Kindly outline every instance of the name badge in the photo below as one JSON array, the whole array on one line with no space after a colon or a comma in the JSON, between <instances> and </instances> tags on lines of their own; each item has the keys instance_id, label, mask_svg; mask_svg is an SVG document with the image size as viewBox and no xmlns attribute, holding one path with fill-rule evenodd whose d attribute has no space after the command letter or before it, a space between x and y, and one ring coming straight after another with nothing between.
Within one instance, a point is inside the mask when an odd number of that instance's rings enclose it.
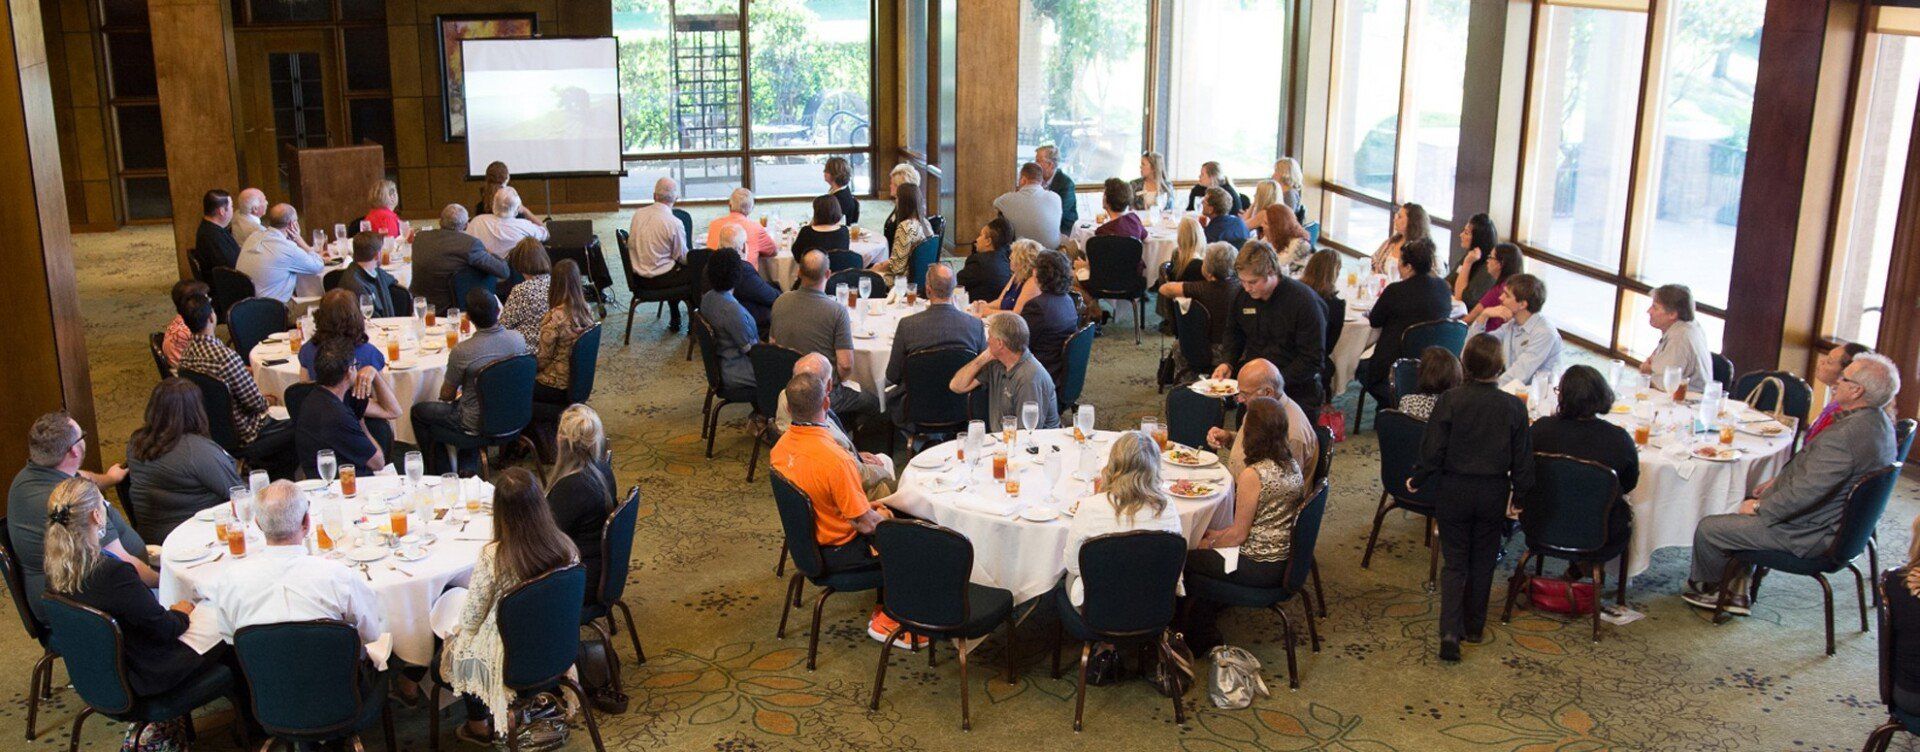
<instances>
[{"instance_id":1,"label":"name badge","mask_svg":"<svg viewBox=\"0 0 1920 752\"><path fill-rule=\"evenodd\" d=\"M1257 309L1249 307L1250 308L1242 308L1242 315L1257 315Z\"/></svg>"}]
</instances>

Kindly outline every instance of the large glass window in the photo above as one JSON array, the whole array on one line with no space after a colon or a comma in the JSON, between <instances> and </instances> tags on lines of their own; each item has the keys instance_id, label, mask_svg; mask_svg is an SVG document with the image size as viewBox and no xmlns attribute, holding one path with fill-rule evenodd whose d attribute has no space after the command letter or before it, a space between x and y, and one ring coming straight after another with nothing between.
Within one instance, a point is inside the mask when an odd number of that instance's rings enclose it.
<instances>
[{"instance_id":1,"label":"large glass window","mask_svg":"<svg viewBox=\"0 0 1920 752\"><path fill-rule=\"evenodd\" d=\"M1877 346L1893 250L1893 239L1915 122L1916 92L1920 92L1920 37L1877 33L1872 39L1855 115L1856 130L1850 149L1847 172L1850 176L1829 303L1831 334L1834 338Z\"/></svg>"},{"instance_id":2,"label":"large glass window","mask_svg":"<svg viewBox=\"0 0 1920 752\"><path fill-rule=\"evenodd\" d=\"M1413 43L1409 45L1406 84L1410 110L1405 120L1400 184L1407 200L1423 205L1434 217L1448 217L1452 212L1466 57L1467 29L1470 0L1430 0L1413 4L1411 24Z\"/></svg>"},{"instance_id":3,"label":"large glass window","mask_svg":"<svg viewBox=\"0 0 1920 752\"><path fill-rule=\"evenodd\" d=\"M1171 48L1167 77L1178 84L1169 87L1169 108L1165 115L1168 137L1168 169L1176 178L1195 179L1204 161L1219 161L1227 176L1250 181L1270 175L1280 151L1281 110L1288 62L1285 34L1285 3L1280 0L1242 0L1235 2L1181 2L1172 4ZM1115 174L1131 177L1134 173L1125 171Z\"/></svg>"},{"instance_id":4,"label":"large glass window","mask_svg":"<svg viewBox=\"0 0 1920 752\"><path fill-rule=\"evenodd\" d=\"M1536 90L1530 151L1525 168L1527 185L1519 234L1524 241L1570 259L1608 271L1616 271L1623 248L1647 18L1646 13L1549 5L1537 39Z\"/></svg>"},{"instance_id":5,"label":"large glass window","mask_svg":"<svg viewBox=\"0 0 1920 752\"><path fill-rule=\"evenodd\" d=\"M1408 0L1349 0L1341 5L1336 52L1334 102L1329 124L1328 159L1330 178L1384 200L1392 200L1407 4Z\"/></svg>"},{"instance_id":6,"label":"large glass window","mask_svg":"<svg viewBox=\"0 0 1920 752\"><path fill-rule=\"evenodd\" d=\"M1022 3L1018 76L1008 84L1018 86L1018 152L1024 162L1040 144L1054 144L1060 149L1061 168L1080 183L1097 183L1109 176L1135 176L1143 140L1146 82L1145 58L1148 5L1144 0L1029 0ZM989 64L994 61L970 61L974 64Z\"/></svg>"}]
</instances>

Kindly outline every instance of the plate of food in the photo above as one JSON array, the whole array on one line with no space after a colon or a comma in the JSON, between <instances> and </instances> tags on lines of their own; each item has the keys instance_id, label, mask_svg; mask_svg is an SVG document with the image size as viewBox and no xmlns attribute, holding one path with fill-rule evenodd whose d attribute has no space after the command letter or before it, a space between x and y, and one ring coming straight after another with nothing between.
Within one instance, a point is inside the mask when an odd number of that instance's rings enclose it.
<instances>
[{"instance_id":1,"label":"plate of food","mask_svg":"<svg viewBox=\"0 0 1920 752\"><path fill-rule=\"evenodd\" d=\"M1610 409L1610 413L1620 415L1628 414L1632 411L1632 406L1626 403L1616 402Z\"/></svg>"},{"instance_id":2,"label":"plate of food","mask_svg":"<svg viewBox=\"0 0 1920 752\"><path fill-rule=\"evenodd\" d=\"M1173 445L1163 452L1163 460L1170 464L1185 467L1201 467L1217 463L1219 459L1216 454L1204 450L1178 445Z\"/></svg>"},{"instance_id":3,"label":"plate of food","mask_svg":"<svg viewBox=\"0 0 1920 752\"><path fill-rule=\"evenodd\" d=\"M1718 462L1729 462L1739 459L1742 455L1741 451L1734 448L1721 446L1714 444L1708 444L1695 447L1689 451L1690 456L1702 460Z\"/></svg>"},{"instance_id":4,"label":"plate of food","mask_svg":"<svg viewBox=\"0 0 1920 752\"><path fill-rule=\"evenodd\" d=\"M1767 438L1776 438L1788 433L1788 429L1784 425L1770 419L1765 421L1750 423L1741 423L1736 426L1736 430L1740 433Z\"/></svg>"},{"instance_id":5,"label":"plate of food","mask_svg":"<svg viewBox=\"0 0 1920 752\"><path fill-rule=\"evenodd\" d=\"M1175 480L1168 484L1166 489L1169 494L1183 499L1200 499L1209 498L1220 491L1221 486L1215 483L1206 481L1189 479Z\"/></svg>"},{"instance_id":6,"label":"plate of food","mask_svg":"<svg viewBox=\"0 0 1920 752\"><path fill-rule=\"evenodd\" d=\"M1018 514L1021 519L1034 522L1047 522L1060 518L1059 511L1047 506L1036 504L1029 504Z\"/></svg>"},{"instance_id":7,"label":"plate of food","mask_svg":"<svg viewBox=\"0 0 1920 752\"><path fill-rule=\"evenodd\" d=\"M1238 394L1238 388L1237 381L1233 379L1213 379L1209 378L1195 381L1190 388L1195 392L1209 397L1222 398L1231 397Z\"/></svg>"}]
</instances>

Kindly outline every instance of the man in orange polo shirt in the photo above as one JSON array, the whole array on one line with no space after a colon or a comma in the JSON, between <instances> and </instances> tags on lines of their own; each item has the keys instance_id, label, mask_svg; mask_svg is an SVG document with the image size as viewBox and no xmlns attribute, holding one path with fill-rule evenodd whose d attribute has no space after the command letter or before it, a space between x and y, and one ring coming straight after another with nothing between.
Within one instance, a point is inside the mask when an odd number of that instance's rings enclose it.
<instances>
[{"instance_id":1,"label":"man in orange polo shirt","mask_svg":"<svg viewBox=\"0 0 1920 752\"><path fill-rule=\"evenodd\" d=\"M879 501L870 501L865 493L857 458L837 443L828 424L828 383L815 372L796 371L784 390L792 426L771 449L771 465L811 499L815 516L816 540L828 569L843 570L878 563L868 538L879 522L893 516Z\"/></svg>"}]
</instances>

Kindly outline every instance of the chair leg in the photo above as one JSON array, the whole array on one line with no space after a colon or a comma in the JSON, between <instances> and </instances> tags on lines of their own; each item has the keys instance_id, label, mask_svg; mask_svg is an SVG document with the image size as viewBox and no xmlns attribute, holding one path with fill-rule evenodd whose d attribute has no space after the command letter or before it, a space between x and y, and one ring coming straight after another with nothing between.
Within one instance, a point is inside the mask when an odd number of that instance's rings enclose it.
<instances>
[{"instance_id":1,"label":"chair leg","mask_svg":"<svg viewBox=\"0 0 1920 752\"><path fill-rule=\"evenodd\" d=\"M1091 646L1091 642L1083 642L1080 659L1079 674L1076 696L1074 720L1074 732L1079 733L1082 729L1082 724L1089 658ZM77 735L76 738L76 748L74 752L77 752Z\"/></svg>"},{"instance_id":2,"label":"chair leg","mask_svg":"<svg viewBox=\"0 0 1920 752\"><path fill-rule=\"evenodd\" d=\"M1321 645L1317 632L1317 627L1313 604L1302 597L1303 612L1305 616L1311 651L1315 653L1320 652Z\"/></svg>"},{"instance_id":3,"label":"chair leg","mask_svg":"<svg viewBox=\"0 0 1920 752\"><path fill-rule=\"evenodd\" d=\"M623 346L631 344L631 332L633 324L634 314L638 304L638 300L634 300L630 302L623 342Z\"/></svg>"},{"instance_id":4,"label":"chair leg","mask_svg":"<svg viewBox=\"0 0 1920 752\"><path fill-rule=\"evenodd\" d=\"M1846 567L1853 575L1855 580L1861 619L1861 633L1869 631L1867 611L1867 584L1862 574L1854 564L1849 562Z\"/></svg>"},{"instance_id":5,"label":"chair leg","mask_svg":"<svg viewBox=\"0 0 1920 752\"><path fill-rule=\"evenodd\" d=\"M383 698L382 705L382 729L385 748L388 752L397 752L398 748L396 744L390 701Z\"/></svg>"},{"instance_id":6,"label":"chair leg","mask_svg":"<svg viewBox=\"0 0 1920 752\"><path fill-rule=\"evenodd\" d=\"M52 663L54 656L51 652L44 652L30 673L30 685L28 695L28 712L26 722L26 740L33 741L36 736L37 712L40 703L50 691Z\"/></svg>"},{"instance_id":7,"label":"chair leg","mask_svg":"<svg viewBox=\"0 0 1920 752\"><path fill-rule=\"evenodd\" d=\"M967 652L957 650L961 683L960 688L962 719L962 731L970 731L971 727L970 720L969 681Z\"/></svg>"},{"instance_id":8,"label":"chair leg","mask_svg":"<svg viewBox=\"0 0 1920 752\"><path fill-rule=\"evenodd\" d=\"M1269 609L1279 616L1283 626L1283 640L1287 657L1288 675L1289 688L1295 690L1299 688L1294 642L1295 638L1295 633L1290 619L1280 605L1276 604Z\"/></svg>"},{"instance_id":9,"label":"chair leg","mask_svg":"<svg viewBox=\"0 0 1920 752\"><path fill-rule=\"evenodd\" d=\"M1867 550L1869 558L1869 571L1873 577L1877 577L1880 570L1878 565L1877 538L1877 530L1870 535L1867 544ZM1874 588L1872 594L1874 607L1878 607L1880 603L1880 595L1878 588Z\"/></svg>"},{"instance_id":10,"label":"chair leg","mask_svg":"<svg viewBox=\"0 0 1920 752\"><path fill-rule=\"evenodd\" d=\"M1060 652L1064 628L1057 625L1050 638L1051 670L1051 678L1058 680L1061 676L1061 669Z\"/></svg>"},{"instance_id":11,"label":"chair leg","mask_svg":"<svg viewBox=\"0 0 1920 752\"><path fill-rule=\"evenodd\" d=\"M639 640L636 623L627 604L622 601L615 601L614 603L625 617L630 638L633 646L635 657L634 661L636 665L642 665L647 661ZM614 620L609 616L609 624L615 624Z\"/></svg>"},{"instance_id":12,"label":"chair leg","mask_svg":"<svg viewBox=\"0 0 1920 752\"><path fill-rule=\"evenodd\" d=\"M754 477L760 452L760 446L766 432L772 430L770 425L760 433L756 435L750 453L750 459L747 474L747 482L753 482Z\"/></svg>"},{"instance_id":13,"label":"chair leg","mask_svg":"<svg viewBox=\"0 0 1920 752\"><path fill-rule=\"evenodd\" d=\"M1523 551L1521 557L1516 563L1513 575L1509 578L1508 587L1500 620L1502 624L1510 623L1514 606L1525 579L1525 567L1532 555L1532 551Z\"/></svg>"},{"instance_id":14,"label":"chair leg","mask_svg":"<svg viewBox=\"0 0 1920 752\"><path fill-rule=\"evenodd\" d=\"M79 748L79 736L82 725L85 719L94 712L93 707L89 706L83 708L76 717L72 725L70 733L70 747L69 752L78 752Z\"/></svg>"},{"instance_id":15,"label":"chair leg","mask_svg":"<svg viewBox=\"0 0 1920 752\"><path fill-rule=\"evenodd\" d=\"M514 706L508 714L507 728L504 733L509 752L518 752L519 748L517 737L519 714L519 702L514 702Z\"/></svg>"},{"instance_id":16,"label":"chair leg","mask_svg":"<svg viewBox=\"0 0 1920 752\"><path fill-rule=\"evenodd\" d=\"M1624 608L1627 602L1626 596L1629 577L1627 569L1628 565L1628 555L1624 550L1620 556L1618 566L1617 605Z\"/></svg>"},{"instance_id":17,"label":"chair leg","mask_svg":"<svg viewBox=\"0 0 1920 752\"><path fill-rule=\"evenodd\" d=\"M1008 685L1016 684L1015 675L1017 654L1016 645L1016 623L1012 612L1010 610L1006 623L1007 631L1006 644L1005 679Z\"/></svg>"},{"instance_id":18,"label":"chair leg","mask_svg":"<svg viewBox=\"0 0 1920 752\"><path fill-rule=\"evenodd\" d=\"M1328 614L1326 607L1326 601L1316 560L1310 567L1310 574L1314 592L1314 596L1317 607L1317 617L1326 618Z\"/></svg>"},{"instance_id":19,"label":"chair leg","mask_svg":"<svg viewBox=\"0 0 1920 752\"><path fill-rule=\"evenodd\" d=\"M429 700L426 708L430 726L429 737L429 752L438 752L440 743L440 727L441 707L438 701L442 686L440 679L436 676L429 691Z\"/></svg>"},{"instance_id":20,"label":"chair leg","mask_svg":"<svg viewBox=\"0 0 1920 752\"><path fill-rule=\"evenodd\" d=\"M1814 578L1821 585L1823 592L1825 624L1826 632L1826 655L1830 657L1836 654L1835 639L1833 594L1830 584L1823 574L1815 574Z\"/></svg>"},{"instance_id":21,"label":"chair leg","mask_svg":"<svg viewBox=\"0 0 1920 752\"><path fill-rule=\"evenodd\" d=\"M1601 609L1597 601L1601 600L1605 591L1605 570L1604 563L1591 567L1590 575L1594 584L1594 590L1596 601L1592 616L1592 640L1596 645L1599 641L1601 620L1600 615Z\"/></svg>"},{"instance_id":22,"label":"chair leg","mask_svg":"<svg viewBox=\"0 0 1920 752\"><path fill-rule=\"evenodd\" d=\"M807 669L810 673L815 670L816 665L817 649L821 627L822 614L825 600L836 591L829 587L823 589L818 598L813 612L812 623L809 639Z\"/></svg>"},{"instance_id":23,"label":"chair leg","mask_svg":"<svg viewBox=\"0 0 1920 752\"><path fill-rule=\"evenodd\" d=\"M1385 514L1393 507L1389 505L1389 496L1383 489L1365 548L1361 565L1364 570L1370 567L1370 559L1375 547L1384 519Z\"/></svg>"},{"instance_id":24,"label":"chair leg","mask_svg":"<svg viewBox=\"0 0 1920 752\"><path fill-rule=\"evenodd\" d=\"M870 711L877 711L882 691L891 648L895 638L904 629L904 625L897 625L886 637L881 646L875 683L871 695L869 707Z\"/></svg>"},{"instance_id":25,"label":"chair leg","mask_svg":"<svg viewBox=\"0 0 1920 752\"><path fill-rule=\"evenodd\" d=\"M776 637L783 639L790 611L797 605L798 595L802 575L797 572L789 581L786 595L782 600L783 607L781 620L776 632ZM784 549L782 549L782 561L784 561Z\"/></svg>"},{"instance_id":26,"label":"chair leg","mask_svg":"<svg viewBox=\"0 0 1920 752\"><path fill-rule=\"evenodd\" d=\"M1169 645L1163 640L1158 646L1158 657L1164 667L1170 668L1173 663L1173 657ZM1176 724L1184 727L1186 720L1181 696L1173 696L1172 700Z\"/></svg>"},{"instance_id":27,"label":"chair leg","mask_svg":"<svg viewBox=\"0 0 1920 752\"><path fill-rule=\"evenodd\" d=\"M784 576L784 568L788 558L788 552L783 544L777 551L776 568L776 577ZM797 572L795 576L799 576Z\"/></svg>"},{"instance_id":28,"label":"chair leg","mask_svg":"<svg viewBox=\"0 0 1920 752\"><path fill-rule=\"evenodd\" d=\"M585 696L583 688L573 678L567 678L562 680L562 685L566 687L574 694L580 705L594 748L598 752L606 752L597 727L597 722L593 713L591 704Z\"/></svg>"},{"instance_id":29,"label":"chair leg","mask_svg":"<svg viewBox=\"0 0 1920 752\"><path fill-rule=\"evenodd\" d=\"M1878 727L1870 734L1863 748L1863 752L1879 752L1887 749L1894 734L1904 727L1897 721L1889 720Z\"/></svg>"}]
</instances>

